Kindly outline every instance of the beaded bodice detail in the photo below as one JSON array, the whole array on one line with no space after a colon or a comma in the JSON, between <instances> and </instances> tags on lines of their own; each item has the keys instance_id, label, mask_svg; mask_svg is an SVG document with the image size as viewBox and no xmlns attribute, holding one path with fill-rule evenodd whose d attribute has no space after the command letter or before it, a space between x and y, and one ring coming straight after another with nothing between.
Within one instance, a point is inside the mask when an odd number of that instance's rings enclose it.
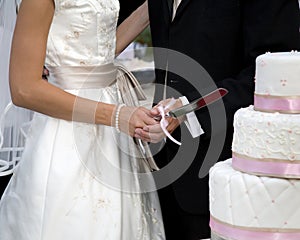
<instances>
[{"instance_id":1,"label":"beaded bodice detail","mask_svg":"<svg viewBox=\"0 0 300 240\"><path fill-rule=\"evenodd\" d=\"M111 62L115 59L116 37L116 30L119 11L119 4L118 0L55 0L55 11L48 38L46 60L46 66L50 66L54 67L59 66L97 66L106 64Z\"/></svg>"}]
</instances>

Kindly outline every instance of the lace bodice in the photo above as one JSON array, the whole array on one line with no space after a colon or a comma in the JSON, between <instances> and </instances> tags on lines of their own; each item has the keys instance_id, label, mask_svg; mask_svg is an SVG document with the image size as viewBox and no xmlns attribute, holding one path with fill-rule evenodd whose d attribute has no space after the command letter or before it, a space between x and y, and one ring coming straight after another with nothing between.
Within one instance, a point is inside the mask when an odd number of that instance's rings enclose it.
<instances>
[{"instance_id":1,"label":"lace bodice","mask_svg":"<svg viewBox=\"0 0 300 240\"><path fill-rule=\"evenodd\" d=\"M48 38L46 60L45 65L54 67L59 66L90 66L106 64L112 62L115 56L116 38L116 31L119 9L119 4L118 0L55 0L55 11L53 21L50 30Z\"/></svg>"}]
</instances>

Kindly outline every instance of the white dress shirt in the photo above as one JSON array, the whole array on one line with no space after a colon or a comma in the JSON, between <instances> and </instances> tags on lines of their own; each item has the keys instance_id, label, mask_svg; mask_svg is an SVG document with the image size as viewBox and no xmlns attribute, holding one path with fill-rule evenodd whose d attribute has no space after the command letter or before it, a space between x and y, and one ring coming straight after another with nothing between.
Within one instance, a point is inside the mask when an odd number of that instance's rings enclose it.
<instances>
[{"instance_id":1,"label":"white dress shirt","mask_svg":"<svg viewBox=\"0 0 300 240\"><path fill-rule=\"evenodd\" d=\"M172 20L175 18L177 9L182 0L174 0L173 7L173 15Z\"/></svg>"}]
</instances>

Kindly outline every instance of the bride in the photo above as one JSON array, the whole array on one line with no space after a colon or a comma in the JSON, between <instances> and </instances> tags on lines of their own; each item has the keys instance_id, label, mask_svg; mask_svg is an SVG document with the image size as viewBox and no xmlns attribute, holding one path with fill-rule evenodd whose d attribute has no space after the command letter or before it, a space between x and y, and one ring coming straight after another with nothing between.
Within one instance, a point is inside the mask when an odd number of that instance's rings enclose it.
<instances>
[{"instance_id":1,"label":"bride","mask_svg":"<svg viewBox=\"0 0 300 240\"><path fill-rule=\"evenodd\" d=\"M10 67L10 86L13 103L18 106L35 111L22 158L1 200L0 207L0 240L60 240L64 239L81 240L135 240L165 239L159 203L156 192L147 189L154 189L154 183L150 171L156 167L146 145L140 141L134 141L134 130L148 125L157 124L148 109L138 106L139 100L144 97L139 85L131 74L121 67L117 68L113 63L115 55L121 52L148 24L147 6L146 2L117 28L119 5L118 0L23 0L20 7L12 44ZM42 79L41 74L44 64L50 72L48 82ZM139 181L146 174L146 181Z\"/></svg>"}]
</instances>

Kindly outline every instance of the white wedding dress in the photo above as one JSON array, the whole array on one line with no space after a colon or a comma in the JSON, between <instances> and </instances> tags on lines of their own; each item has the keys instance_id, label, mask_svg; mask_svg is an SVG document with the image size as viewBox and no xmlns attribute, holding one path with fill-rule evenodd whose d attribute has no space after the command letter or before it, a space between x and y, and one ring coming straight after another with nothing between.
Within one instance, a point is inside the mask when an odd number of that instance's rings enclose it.
<instances>
[{"instance_id":1,"label":"white wedding dress","mask_svg":"<svg viewBox=\"0 0 300 240\"><path fill-rule=\"evenodd\" d=\"M165 239L159 201L155 191L147 191L155 188L153 179L146 161L141 158L131 138L124 134L120 134L112 127L61 120L36 113L33 119L22 158L1 200L0 209L0 240L160 240ZM55 0L55 12L48 39L46 65L50 72L49 81L68 92L87 98L108 103L118 104L127 101L123 89L130 85L122 77L120 81L111 80L117 74L113 65L116 39L116 26L118 17L119 5L118 0ZM136 105L138 96L134 93L130 93L130 101Z\"/></svg>"}]
</instances>

